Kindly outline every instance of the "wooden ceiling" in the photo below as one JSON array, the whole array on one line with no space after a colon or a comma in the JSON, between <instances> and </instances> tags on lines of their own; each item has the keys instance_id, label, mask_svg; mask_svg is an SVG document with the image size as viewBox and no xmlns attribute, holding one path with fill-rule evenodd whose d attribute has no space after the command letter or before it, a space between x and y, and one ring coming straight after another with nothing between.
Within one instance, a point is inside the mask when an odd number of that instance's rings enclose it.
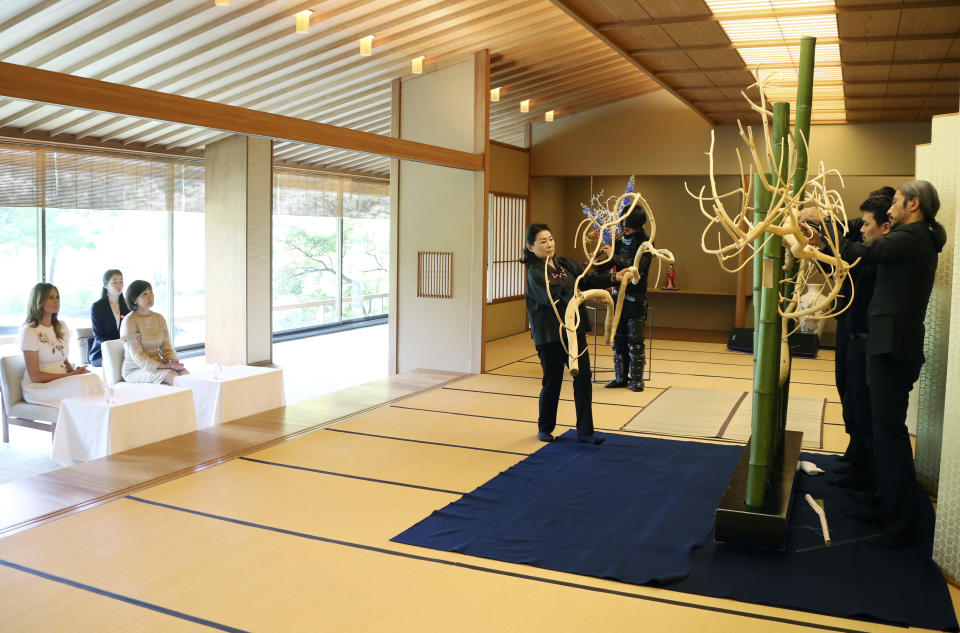
<instances>
[{"instance_id":1,"label":"wooden ceiling","mask_svg":"<svg viewBox=\"0 0 960 633\"><path fill-rule=\"evenodd\" d=\"M471 58L477 49L491 52L491 86L502 86L501 100L490 107L490 135L495 140L521 146L526 121L542 121L546 111L553 109L558 117L659 89L656 83L548 0L233 0L229 7L215 6L213 0L4 0L0 5L0 61L65 73L305 119L383 135L391 133L391 80L411 78L411 58L424 56L424 73ZM225 135L216 131L13 100L0 100L0 134L199 154L206 144ZM387 158L296 143L278 142L275 149L275 160L290 164L381 175L390 171ZM295 14L305 9L313 10L309 34L295 34ZM358 39L375 34L372 56L360 56ZM530 112L521 114L518 103L530 98Z\"/></svg>"},{"instance_id":2,"label":"wooden ceiling","mask_svg":"<svg viewBox=\"0 0 960 633\"><path fill-rule=\"evenodd\" d=\"M831 40L819 39L817 44L839 44L840 63L816 62L814 96L816 101L818 87L842 87L847 122L927 121L935 114L957 111L960 85L960 0L836 0L833 8L790 8L789 0L767 0L768 8L751 8L721 16L723 20L784 16L836 15L837 37ZM740 91L756 80L704 0L556 0L594 32L632 58L654 78L717 125L752 119ZM800 43L774 31L766 42L752 42L750 46ZM839 66L842 72L831 81L816 77L830 66ZM755 1L743 5L761 5ZM819 111L815 100L813 112Z\"/></svg>"},{"instance_id":3,"label":"wooden ceiling","mask_svg":"<svg viewBox=\"0 0 960 633\"><path fill-rule=\"evenodd\" d=\"M502 87L502 98L490 108L491 139L517 145L523 144L525 122L540 122L548 109L559 117L656 90L667 89L715 125L750 119L740 92L755 79L704 0L232 0L230 7L214 6L214 0L3 0L0 4L0 61L295 117L383 135L389 135L391 80L411 78L410 59L423 55L425 73L469 58L484 47L491 52L491 87ZM842 87L847 121L925 121L935 114L957 110L960 81L960 0L836 0L837 39L843 75L821 85ZM204 145L225 135L213 130L0 98L0 136L201 155ZM274 158L284 164L376 175L388 173L388 161L383 157L296 143L277 142ZM313 9L309 34L294 33L294 14ZM737 17L795 14L806 10L769 8L737 13ZM372 56L359 56L359 38L375 34ZM522 99L532 100L529 114L518 111Z\"/></svg>"}]
</instances>

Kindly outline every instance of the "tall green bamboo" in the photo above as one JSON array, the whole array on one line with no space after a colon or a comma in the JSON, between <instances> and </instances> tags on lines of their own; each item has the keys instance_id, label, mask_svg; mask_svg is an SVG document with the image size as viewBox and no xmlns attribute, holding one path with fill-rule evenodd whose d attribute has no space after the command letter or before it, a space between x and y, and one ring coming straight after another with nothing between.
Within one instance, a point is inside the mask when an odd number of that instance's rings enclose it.
<instances>
[{"instance_id":1,"label":"tall green bamboo","mask_svg":"<svg viewBox=\"0 0 960 633\"><path fill-rule=\"evenodd\" d=\"M749 509L761 509L764 504L772 466L776 463L775 455L776 441L779 430L779 407L780 319L778 309L783 257L782 239L778 236L770 234L763 248L761 270L762 279L760 295L755 352L755 369L752 428L747 484L746 504ZM789 102L774 103L772 134L774 168L778 174L778 182L785 182L788 161L783 154L787 147L787 135L789 131Z\"/></svg>"},{"instance_id":2,"label":"tall green bamboo","mask_svg":"<svg viewBox=\"0 0 960 633\"><path fill-rule=\"evenodd\" d=\"M763 181L764 176L760 174L753 174L753 221L754 227L764 220L770 207L771 199L771 192L764 186ZM753 314L754 327L753 342L753 349L758 349L757 341L760 313L759 306L762 283L762 262L755 258L753 268L753 292L752 299L754 307ZM760 235L754 241L754 251L759 252L762 248L764 235ZM772 176L766 175L767 182L772 182ZM756 367L755 357L754 355L754 367Z\"/></svg>"},{"instance_id":3,"label":"tall green bamboo","mask_svg":"<svg viewBox=\"0 0 960 633\"><path fill-rule=\"evenodd\" d=\"M793 190L795 194L800 191L806 180L808 168L808 159L807 146L810 141L810 125L812 109L812 96L815 46L816 38L812 37L801 38L798 77L798 91L796 105L794 130L797 153L796 169L793 180Z\"/></svg>"},{"instance_id":4,"label":"tall green bamboo","mask_svg":"<svg viewBox=\"0 0 960 633\"><path fill-rule=\"evenodd\" d=\"M808 170L808 146L810 142L810 126L812 110L812 98L815 44L817 39L813 37L805 37L801 39L798 74L798 88L794 126L794 140L797 150L796 169L794 173L792 190L794 194L800 193L806 181ZM787 410L790 388L790 379L789 374L780 389L778 442L782 445L787 421ZM794 283L784 284L783 296L792 297L794 292ZM789 331L795 328L793 323L781 324L781 331L785 326ZM784 275L791 278L794 274L794 270L785 270Z\"/></svg>"}]
</instances>

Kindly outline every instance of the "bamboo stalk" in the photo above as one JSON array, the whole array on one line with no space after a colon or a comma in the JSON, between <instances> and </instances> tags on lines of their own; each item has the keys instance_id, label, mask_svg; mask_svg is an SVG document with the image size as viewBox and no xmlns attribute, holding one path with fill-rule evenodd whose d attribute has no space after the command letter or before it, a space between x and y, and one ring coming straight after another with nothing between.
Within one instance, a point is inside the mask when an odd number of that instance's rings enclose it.
<instances>
[{"instance_id":1,"label":"bamboo stalk","mask_svg":"<svg viewBox=\"0 0 960 633\"><path fill-rule=\"evenodd\" d=\"M761 174L754 174L753 197L753 225L756 226L765 220L772 198L770 191L763 186ZM760 313L759 306L762 283L762 263L758 258L754 258L753 271L753 294L752 299L753 307L754 343L754 350L758 349L757 344L757 337ZM761 233L754 241L754 252L762 250L765 236ZM768 174L768 182L772 179ZM754 354L754 365L756 366L755 360L756 356Z\"/></svg>"},{"instance_id":2,"label":"bamboo stalk","mask_svg":"<svg viewBox=\"0 0 960 633\"><path fill-rule=\"evenodd\" d=\"M760 309L756 340L755 357L756 367L754 385L751 447L747 480L746 504L748 508L759 509L763 507L770 476L778 427L780 356L780 330L781 320L778 314L782 260L782 237L773 233L763 246ZM774 167L778 182L782 183L785 177L788 161L785 155L789 125L789 103L782 102L774 104L772 136ZM773 199L771 209L779 200Z\"/></svg>"}]
</instances>

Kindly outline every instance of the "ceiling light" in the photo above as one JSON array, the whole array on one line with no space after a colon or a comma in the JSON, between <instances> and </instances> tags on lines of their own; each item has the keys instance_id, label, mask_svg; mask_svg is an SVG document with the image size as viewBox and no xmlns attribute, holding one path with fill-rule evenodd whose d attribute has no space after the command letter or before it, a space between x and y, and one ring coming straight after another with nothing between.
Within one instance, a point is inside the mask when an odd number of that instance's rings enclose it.
<instances>
[{"instance_id":1,"label":"ceiling light","mask_svg":"<svg viewBox=\"0 0 960 633\"><path fill-rule=\"evenodd\" d=\"M422 74L423 70L423 63L424 57L422 56L411 59L411 72L414 74Z\"/></svg>"},{"instance_id":2,"label":"ceiling light","mask_svg":"<svg viewBox=\"0 0 960 633\"><path fill-rule=\"evenodd\" d=\"M545 117L545 121L550 122L554 121L554 110L550 110L545 113L544 119Z\"/></svg>"},{"instance_id":3,"label":"ceiling light","mask_svg":"<svg viewBox=\"0 0 960 633\"><path fill-rule=\"evenodd\" d=\"M214 2L215 6L230 6L230 0L215 0Z\"/></svg>"},{"instance_id":4,"label":"ceiling light","mask_svg":"<svg viewBox=\"0 0 960 633\"><path fill-rule=\"evenodd\" d=\"M490 102L500 102L500 94L501 88L497 87L490 90Z\"/></svg>"},{"instance_id":5,"label":"ceiling light","mask_svg":"<svg viewBox=\"0 0 960 633\"><path fill-rule=\"evenodd\" d=\"M359 40L360 48L360 55L365 56L370 56L372 53L372 44L375 37L374 35L369 35L364 37Z\"/></svg>"},{"instance_id":6,"label":"ceiling light","mask_svg":"<svg viewBox=\"0 0 960 633\"><path fill-rule=\"evenodd\" d=\"M296 33L301 34L305 34L309 32L310 23L310 19L313 13L311 10L304 10L295 14L296 22Z\"/></svg>"},{"instance_id":7,"label":"ceiling light","mask_svg":"<svg viewBox=\"0 0 960 633\"><path fill-rule=\"evenodd\" d=\"M520 102L520 111L525 113L530 111L529 110L530 100L528 99Z\"/></svg>"}]
</instances>

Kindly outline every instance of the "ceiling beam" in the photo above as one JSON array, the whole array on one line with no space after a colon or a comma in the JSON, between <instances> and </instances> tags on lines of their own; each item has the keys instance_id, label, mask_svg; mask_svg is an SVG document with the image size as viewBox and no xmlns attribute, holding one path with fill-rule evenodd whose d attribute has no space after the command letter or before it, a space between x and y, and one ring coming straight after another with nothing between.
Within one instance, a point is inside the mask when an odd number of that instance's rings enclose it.
<instances>
[{"instance_id":1,"label":"ceiling beam","mask_svg":"<svg viewBox=\"0 0 960 633\"><path fill-rule=\"evenodd\" d=\"M55 138L45 132L38 131L26 132L18 128L6 127L0 127L0 141L7 141L29 143L38 143L43 145L76 149L80 147L96 150L126 153L146 154L164 157L199 159L204 159L203 151L162 150L155 148L148 148L144 143L134 143L127 145L117 142L106 142L92 137L85 139L76 139L70 135L60 135Z\"/></svg>"},{"instance_id":2,"label":"ceiling beam","mask_svg":"<svg viewBox=\"0 0 960 633\"><path fill-rule=\"evenodd\" d=\"M596 24L596 30L607 31L625 28L714 21L788 17L801 17L825 15L836 15L892 10L898 11L955 7L960 6L960 0L927 0L920 2L905 4L894 2L871 4L835 6L834 7L822 6L802 8L730 12L720 15L708 14L629 20Z\"/></svg>"},{"instance_id":3,"label":"ceiling beam","mask_svg":"<svg viewBox=\"0 0 960 633\"><path fill-rule=\"evenodd\" d=\"M656 54L684 53L710 51L725 51L749 48L759 48L777 46L800 46L800 37L791 39L774 39L743 42L738 44L724 43L684 46L663 47L632 50L628 52L632 56L638 56ZM816 43L820 45L870 43L882 43L912 41L939 41L952 40L960 38L960 33L953 32L949 33L855 37L818 37Z\"/></svg>"},{"instance_id":4,"label":"ceiling beam","mask_svg":"<svg viewBox=\"0 0 960 633\"><path fill-rule=\"evenodd\" d=\"M856 67L889 66L943 64L960 63L960 58L941 58L935 59L889 60L826 62L815 62L815 68L847 67L851 68ZM655 76L660 77L666 75L730 72L750 71L749 66L737 66L702 68L690 68L656 71ZM761 65L765 69L791 69L797 66L792 63L771 63Z\"/></svg>"},{"instance_id":5,"label":"ceiling beam","mask_svg":"<svg viewBox=\"0 0 960 633\"><path fill-rule=\"evenodd\" d=\"M212 102L0 62L0 95L17 99L113 113L220 130L234 133L320 145L475 171L483 170L484 156L436 146L399 139Z\"/></svg>"},{"instance_id":6,"label":"ceiling beam","mask_svg":"<svg viewBox=\"0 0 960 633\"><path fill-rule=\"evenodd\" d=\"M903 84L944 83L957 84L958 79L951 77L944 78L912 79L890 79L862 80L828 81L817 82L816 86L857 86ZM700 85L693 85L677 86L677 90L733 89L744 89L748 84L702 84Z\"/></svg>"},{"instance_id":7,"label":"ceiling beam","mask_svg":"<svg viewBox=\"0 0 960 633\"><path fill-rule=\"evenodd\" d=\"M550 0L554 5L563 11L617 53L626 59L655 82L686 105L694 112L712 126L713 122L709 117L695 107L681 95L669 84L659 79L654 72L641 63L599 30L596 25L584 16L576 9L570 5L570 0Z\"/></svg>"}]
</instances>

